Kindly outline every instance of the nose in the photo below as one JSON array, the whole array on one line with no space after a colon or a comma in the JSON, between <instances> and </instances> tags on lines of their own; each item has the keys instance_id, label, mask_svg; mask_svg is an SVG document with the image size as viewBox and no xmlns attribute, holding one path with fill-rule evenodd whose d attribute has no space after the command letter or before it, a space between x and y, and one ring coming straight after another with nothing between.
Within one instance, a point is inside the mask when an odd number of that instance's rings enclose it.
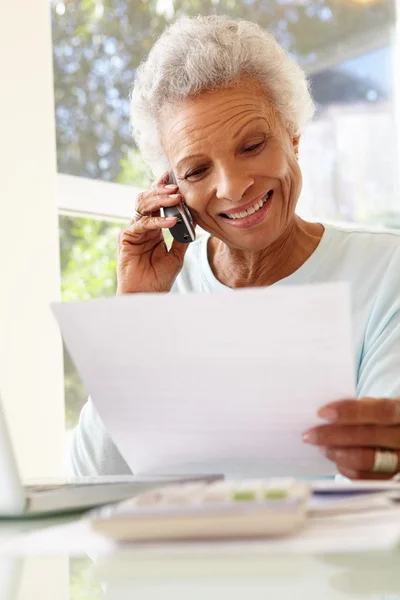
<instances>
[{"instance_id":1,"label":"nose","mask_svg":"<svg viewBox=\"0 0 400 600\"><path fill-rule=\"evenodd\" d=\"M218 199L227 199L233 202L239 202L245 193L254 183L254 178L238 169L236 165L229 167L224 167L219 169L217 175L216 195Z\"/></svg>"}]
</instances>

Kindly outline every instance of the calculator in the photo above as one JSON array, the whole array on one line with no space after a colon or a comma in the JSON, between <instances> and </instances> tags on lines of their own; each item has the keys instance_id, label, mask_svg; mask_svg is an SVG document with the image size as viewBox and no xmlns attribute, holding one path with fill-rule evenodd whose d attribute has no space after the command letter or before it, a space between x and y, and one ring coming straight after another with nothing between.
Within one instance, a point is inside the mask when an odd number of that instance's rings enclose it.
<instances>
[{"instance_id":1,"label":"calculator","mask_svg":"<svg viewBox=\"0 0 400 600\"><path fill-rule=\"evenodd\" d=\"M223 480L219 481L176 484L151 490L115 505L110 505L91 512L91 523L94 530L114 540L122 542L139 542L177 540L193 540L241 538L261 538L288 535L297 530L305 523L311 488L311 484L290 479L272 479L268 480Z\"/></svg>"}]
</instances>

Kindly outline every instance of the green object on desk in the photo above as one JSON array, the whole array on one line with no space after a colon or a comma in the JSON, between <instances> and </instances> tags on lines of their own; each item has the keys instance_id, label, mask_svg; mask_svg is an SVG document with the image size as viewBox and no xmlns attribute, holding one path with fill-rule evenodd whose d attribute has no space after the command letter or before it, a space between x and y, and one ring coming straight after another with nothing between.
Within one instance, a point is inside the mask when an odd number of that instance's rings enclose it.
<instances>
[{"instance_id":1,"label":"green object on desk","mask_svg":"<svg viewBox=\"0 0 400 600\"><path fill-rule=\"evenodd\" d=\"M282 500L287 498L288 494L287 490L279 489L269 489L271 490L266 490L264 494L264 498L267 500Z\"/></svg>"},{"instance_id":2,"label":"green object on desk","mask_svg":"<svg viewBox=\"0 0 400 600\"><path fill-rule=\"evenodd\" d=\"M232 499L235 501L252 501L256 499L256 495L254 491L248 490L238 490L232 492Z\"/></svg>"}]
</instances>

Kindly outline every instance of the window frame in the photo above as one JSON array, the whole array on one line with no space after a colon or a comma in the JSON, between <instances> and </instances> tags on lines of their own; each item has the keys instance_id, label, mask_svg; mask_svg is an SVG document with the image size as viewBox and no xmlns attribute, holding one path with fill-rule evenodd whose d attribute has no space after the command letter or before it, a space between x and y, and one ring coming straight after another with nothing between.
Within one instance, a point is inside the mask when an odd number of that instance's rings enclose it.
<instances>
[{"instance_id":1,"label":"window frame","mask_svg":"<svg viewBox=\"0 0 400 600\"><path fill-rule=\"evenodd\" d=\"M141 192L142 188L115 183L58 173L56 180L56 196L58 212L66 214L72 214L90 217L95 219L114 220L130 220L133 214L136 196Z\"/></svg>"}]
</instances>

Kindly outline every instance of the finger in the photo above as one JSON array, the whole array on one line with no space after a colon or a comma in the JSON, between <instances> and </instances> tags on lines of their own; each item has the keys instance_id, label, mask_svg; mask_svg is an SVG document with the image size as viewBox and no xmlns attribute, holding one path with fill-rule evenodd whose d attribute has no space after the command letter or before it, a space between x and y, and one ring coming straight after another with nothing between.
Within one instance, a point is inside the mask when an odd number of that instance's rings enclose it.
<instances>
[{"instance_id":1,"label":"finger","mask_svg":"<svg viewBox=\"0 0 400 600\"><path fill-rule=\"evenodd\" d=\"M363 471L372 472L375 464L375 450L368 448L331 448L321 448L321 452L330 460L343 467L359 471ZM396 452L398 459L398 464L400 467L400 452Z\"/></svg>"},{"instance_id":2,"label":"finger","mask_svg":"<svg viewBox=\"0 0 400 600\"><path fill-rule=\"evenodd\" d=\"M355 480L387 480L391 479L394 475L383 473L379 473L364 471L360 471L344 467L338 467L338 471L344 476L350 479Z\"/></svg>"},{"instance_id":3,"label":"finger","mask_svg":"<svg viewBox=\"0 0 400 600\"><path fill-rule=\"evenodd\" d=\"M400 424L400 399L384 399L364 398L360 400L345 400L328 404L318 411L318 416L331 422L346 424L366 424L395 425Z\"/></svg>"},{"instance_id":4,"label":"finger","mask_svg":"<svg viewBox=\"0 0 400 600\"><path fill-rule=\"evenodd\" d=\"M173 194L167 193L163 194L157 193L159 194L154 193L150 194L147 192L142 192L137 198L136 206L136 210L143 215L147 216L156 211L158 211L164 206L173 206L178 205L182 198L181 194Z\"/></svg>"},{"instance_id":5,"label":"finger","mask_svg":"<svg viewBox=\"0 0 400 600\"><path fill-rule=\"evenodd\" d=\"M400 427L388 427L373 425L356 425L352 426L340 425L324 425L308 430L303 437L303 441L308 444L330 447L370 447L375 448L379 447L393 449L400 449Z\"/></svg>"},{"instance_id":6,"label":"finger","mask_svg":"<svg viewBox=\"0 0 400 600\"><path fill-rule=\"evenodd\" d=\"M175 184L163 184L161 185L157 185L152 188L152 190L147 190L147 192L151 192L163 195L171 194L174 190L179 190L178 186Z\"/></svg>"},{"instance_id":7,"label":"finger","mask_svg":"<svg viewBox=\"0 0 400 600\"><path fill-rule=\"evenodd\" d=\"M127 243L137 243L145 232L158 229L169 228L176 224L176 217L146 217L134 222L123 232L120 238L120 245L123 245Z\"/></svg>"},{"instance_id":8,"label":"finger","mask_svg":"<svg viewBox=\"0 0 400 600\"><path fill-rule=\"evenodd\" d=\"M170 175L169 171L166 171L156 180L155 185L163 185L168 184L168 183L170 179Z\"/></svg>"},{"instance_id":9,"label":"finger","mask_svg":"<svg viewBox=\"0 0 400 600\"><path fill-rule=\"evenodd\" d=\"M170 248L169 253L177 259L180 264L183 264L184 258L189 246L189 244L183 244L179 242L174 239Z\"/></svg>"}]
</instances>

